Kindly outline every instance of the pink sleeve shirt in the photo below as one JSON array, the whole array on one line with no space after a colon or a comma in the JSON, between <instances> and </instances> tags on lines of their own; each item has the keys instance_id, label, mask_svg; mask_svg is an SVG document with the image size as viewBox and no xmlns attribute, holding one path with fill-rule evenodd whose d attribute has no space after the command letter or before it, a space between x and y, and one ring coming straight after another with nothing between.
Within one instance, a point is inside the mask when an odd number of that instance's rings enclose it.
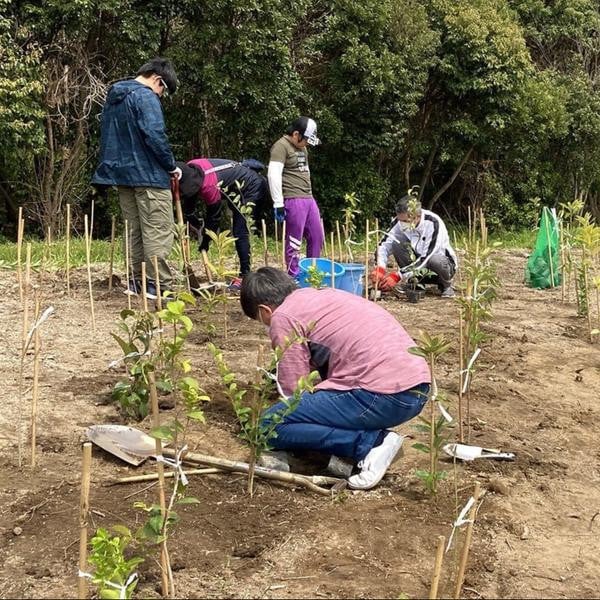
<instances>
[{"instance_id":1,"label":"pink sleeve shirt","mask_svg":"<svg viewBox=\"0 0 600 600\"><path fill-rule=\"evenodd\" d=\"M303 288L295 291L272 313L270 335L273 347L284 345L285 339L294 331L309 341L302 343L294 343L285 352L278 367L278 380L283 392L289 396L295 389L298 379L313 370L318 370L322 377L316 389L346 390L351 389L362 389L377 393L390 394L404 391L422 383L430 383L431 379L428 365L424 359L409 353L407 349L416 345L401 325L393 316L380 306L348 292L332 289Z\"/></svg>"}]
</instances>

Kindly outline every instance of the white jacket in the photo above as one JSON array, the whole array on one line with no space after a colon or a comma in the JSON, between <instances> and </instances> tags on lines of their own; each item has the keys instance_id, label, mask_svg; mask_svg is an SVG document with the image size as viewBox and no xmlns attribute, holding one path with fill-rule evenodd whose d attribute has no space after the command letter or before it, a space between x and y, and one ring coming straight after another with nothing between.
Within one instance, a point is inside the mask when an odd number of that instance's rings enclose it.
<instances>
[{"instance_id":1,"label":"white jacket","mask_svg":"<svg viewBox=\"0 0 600 600\"><path fill-rule=\"evenodd\" d=\"M409 240L417 260L410 265L399 270L405 272L427 267L426 266L431 257L436 254L444 254L453 260L454 264L458 266L457 257L450 243L448 232L444 223L440 217L431 211L422 209L419 223L415 226L397 221L385 236L377 251L377 265L387 269L388 258L391 253L394 242L401 241L404 236Z\"/></svg>"}]
</instances>

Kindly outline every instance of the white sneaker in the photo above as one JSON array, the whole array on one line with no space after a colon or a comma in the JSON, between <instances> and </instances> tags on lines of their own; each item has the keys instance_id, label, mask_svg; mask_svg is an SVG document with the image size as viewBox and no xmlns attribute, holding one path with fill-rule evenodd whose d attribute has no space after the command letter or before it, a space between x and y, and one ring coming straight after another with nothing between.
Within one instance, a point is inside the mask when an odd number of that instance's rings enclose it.
<instances>
[{"instance_id":1,"label":"white sneaker","mask_svg":"<svg viewBox=\"0 0 600 600\"><path fill-rule=\"evenodd\" d=\"M453 298L457 295L452 287L446 287L441 293L441 297L444 298Z\"/></svg>"},{"instance_id":2,"label":"white sneaker","mask_svg":"<svg viewBox=\"0 0 600 600\"><path fill-rule=\"evenodd\" d=\"M283 451L269 451L263 453L260 457L258 461L259 466L279 471L288 472L290 471L287 452Z\"/></svg>"},{"instance_id":3,"label":"white sneaker","mask_svg":"<svg viewBox=\"0 0 600 600\"><path fill-rule=\"evenodd\" d=\"M397 457L405 437L390 431L379 446L374 447L358 465L362 472L348 478L349 487L355 489L367 490L376 486L383 477L391 464Z\"/></svg>"}]
</instances>

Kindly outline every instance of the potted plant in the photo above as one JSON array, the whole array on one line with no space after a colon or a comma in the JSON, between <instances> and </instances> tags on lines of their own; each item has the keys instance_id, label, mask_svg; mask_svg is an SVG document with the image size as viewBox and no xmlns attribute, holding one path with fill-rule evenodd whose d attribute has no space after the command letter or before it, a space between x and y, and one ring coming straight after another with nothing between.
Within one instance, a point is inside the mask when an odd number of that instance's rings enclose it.
<instances>
[{"instance_id":1,"label":"potted plant","mask_svg":"<svg viewBox=\"0 0 600 600\"><path fill-rule=\"evenodd\" d=\"M423 282L424 278L432 273L428 269L424 268L422 269L417 269L408 273L404 274L403 279L405 282L405 293L408 301L415 304L425 297L425 286Z\"/></svg>"}]
</instances>

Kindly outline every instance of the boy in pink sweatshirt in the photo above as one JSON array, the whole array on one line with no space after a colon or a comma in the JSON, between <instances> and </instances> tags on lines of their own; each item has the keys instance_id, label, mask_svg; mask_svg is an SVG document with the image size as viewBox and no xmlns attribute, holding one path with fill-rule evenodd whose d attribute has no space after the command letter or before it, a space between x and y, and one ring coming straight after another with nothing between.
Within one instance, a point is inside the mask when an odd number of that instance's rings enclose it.
<instances>
[{"instance_id":1,"label":"boy in pink sweatshirt","mask_svg":"<svg viewBox=\"0 0 600 600\"><path fill-rule=\"evenodd\" d=\"M268 327L273 347L282 346L286 337L295 332L308 341L293 344L286 350L279 364L277 377L280 391L285 397L292 394L299 378L317 369L321 378L313 393L304 392L297 408L276 427L277 437L270 442L275 450L312 450L353 459L361 471L349 478L349 486L356 489L370 489L380 481L400 449L403 437L387 429L412 419L419 414L427 400L431 378L426 360L407 351L416 344L392 315L378 305L345 291L330 289L298 288L289 275L273 268L265 267L244 277L240 298L242 309L247 316L260 321ZM264 414L267 420L270 412L283 407L277 403Z\"/></svg>"}]
</instances>

